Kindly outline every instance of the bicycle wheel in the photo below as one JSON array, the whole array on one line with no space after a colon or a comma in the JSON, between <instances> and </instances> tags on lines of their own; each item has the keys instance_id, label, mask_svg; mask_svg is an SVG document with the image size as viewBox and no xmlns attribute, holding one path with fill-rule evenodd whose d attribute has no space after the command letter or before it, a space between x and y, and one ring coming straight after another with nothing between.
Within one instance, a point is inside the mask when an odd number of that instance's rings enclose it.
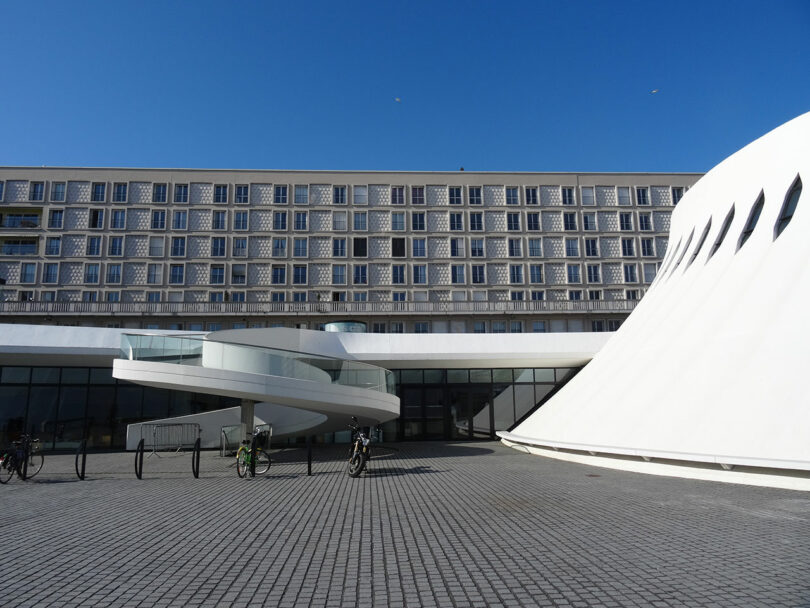
<instances>
[{"instance_id":1,"label":"bicycle wheel","mask_svg":"<svg viewBox=\"0 0 810 608\"><path fill-rule=\"evenodd\" d=\"M359 476L363 469L365 465L365 455L360 451L355 451L349 461L347 470L348 476L355 478Z\"/></svg>"},{"instance_id":2,"label":"bicycle wheel","mask_svg":"<svg viewBox=\"0 0 810 608\"><path fill-rule=\"evenodd\" d=\"M6 454L0 466L0 483L5 484L10 480L14 473L15 469L13 462L10 462L10 458L8 454Z\"/></svg>"},{"instance_id":3,"label":"bicycle wheel","mask_svg":"<svg viewBox=\"0 0 810 608\"><path fill-rule=\"evenodd\" d=\"M266 473L269 469L271 465L271 461L268 453L267 453L261 449L257 449L255 459L255 474L262 474Z\"/></svg>"},{"instance_id":4,"label":"bicycle wheel","mask_svg":"<svg viewBox=\"0 0 810 608\"><path fill-rule=\"evenodd\" d=\"M42 468L44 463L44 458L42 454L38 452L33 452L28 455L28 460L27 477L31 478L37 474Z\"/></svg>"},{"instance_id":5,"label":"bicycle wheel","mask_svg":"<svg viewBox=\"0 0 810 608\"><path fill-rule=\"evenodd\" d=\"M244 478L248 474L249 464L249 451L245 446L241 446L237 452L236 461L236 467L237 473L240 478Z\"/></svg>"}]
</instances>

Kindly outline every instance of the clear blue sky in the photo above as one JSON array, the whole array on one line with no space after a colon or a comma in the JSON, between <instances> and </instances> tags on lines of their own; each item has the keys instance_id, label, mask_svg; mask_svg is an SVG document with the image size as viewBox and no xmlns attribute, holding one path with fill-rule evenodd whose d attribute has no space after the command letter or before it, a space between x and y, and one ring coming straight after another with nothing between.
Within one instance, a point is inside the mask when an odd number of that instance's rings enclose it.
<instances>
[{"instance_id":1,"label":"clear blue sky","mask_svg":"<svg viewBox=\"0 0 810 608\"><path fill-rule=\"evenodd\" d=\"M705 171L750 140L810 108L810 1L668 1L384 2L172 1L22 1L0 3L0 165L37 165L300 169L448 170L583 171Z\"/></svg>"}]
</instances>

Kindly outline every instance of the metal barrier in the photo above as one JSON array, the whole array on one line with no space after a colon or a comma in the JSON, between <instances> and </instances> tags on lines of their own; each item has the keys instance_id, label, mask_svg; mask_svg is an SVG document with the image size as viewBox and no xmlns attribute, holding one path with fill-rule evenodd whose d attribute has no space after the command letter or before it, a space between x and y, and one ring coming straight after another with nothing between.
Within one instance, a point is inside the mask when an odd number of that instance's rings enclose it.
<instances>
[{"instance_id":1,"label":"metal barrier","mask_svg":"<svg viewBox=\"0 0 810 608\"><path fill-rule=\"evenodd\" d=\"M138 444L135 455L135 473L137 478L142 480L143 466L144 444L144 439L141 439Z\"/></svg>"},{"instance_id":2,"label":"metal barrier","mask_svg":"<svg viewBox=\"0 0 810 608\"><path fill-rule=\"evenodd\" d=\"M194 477L199 478L200 455L201 445L201 439L197 438L194 445L192 456L192 472Z\"/></svg>"},{"instance_id":3,"label":"metal barrier","mask_svg":"<svg viewBox=\"0 0 810 608\"><path fill-rule=\"evenodd\" d=\"M82 441L77 449L75 459L75 468L77 476L81 480L85 480L85 469L87 453L87 443L86 439ZM81 455L81 467L79 467L79 459Z\"/></svg>"},{"instance_id":4,"label":"metal barrier","mask_svg":"<svg viewBox=\"0 0 810 608\"><path fill-rule=\"evenodd\" d=\"M141 442L151 440L151 450L150 457L153 453L159 457L158 451L169 451L180 452L185 448L192 448L200 437L201 432L199 423L167 423L153 424L143 423L141 427Z\"/></svg>"},{"instance_id":5,"label":"metal barrier","mask_svg":"<svg viewBox=\"0 0 810 608\"><path fill-rule=\"evenodd\" d=\"M235 455L241 443L242 439L246 434L246 423L240 423L233 425L229 425L221 427L220 440L220 456L223 457Z\"/></svg>"}]
</instances>

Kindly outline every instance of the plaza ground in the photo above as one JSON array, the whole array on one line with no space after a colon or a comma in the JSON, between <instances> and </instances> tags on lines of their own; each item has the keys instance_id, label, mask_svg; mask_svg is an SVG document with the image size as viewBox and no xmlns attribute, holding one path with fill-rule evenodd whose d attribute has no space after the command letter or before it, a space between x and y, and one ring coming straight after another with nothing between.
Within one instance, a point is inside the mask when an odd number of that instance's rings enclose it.
<instances>
[{"instance_id":1,"label":"plaza ground","mask_svg":"<svg viewBox=\"0 0 810 608\"><path fill-rule=\"evenodd\" d=\"M73 456L46 456L44 468L35 479L0 486L0 529L4 550L4 575L0 580L0 605L11 606L457 606L810 606L810 495L802 492L651 476L591 467L524 454L497 443L401 443L379 448L368 473L354 480L345 475L344 446L315 446L312 477L307 477L305 449L287 449L277 453L268 475L246 480L237 477L232 460L203 452L200 479L193 479L189 454L145 458L143 481L135 478L132 453L89 454L85 482L75 478Z\"/></svg>"}]
</instances>

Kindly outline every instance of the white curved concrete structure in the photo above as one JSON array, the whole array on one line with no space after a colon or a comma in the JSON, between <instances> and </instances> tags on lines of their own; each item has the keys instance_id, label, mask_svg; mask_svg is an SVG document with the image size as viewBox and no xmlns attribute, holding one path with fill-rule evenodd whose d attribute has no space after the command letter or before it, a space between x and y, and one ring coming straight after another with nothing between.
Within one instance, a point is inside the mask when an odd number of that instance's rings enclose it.
<instances>
[{"instance_id":1,"label":"white curved concrete structure","mask_svg":"<svg viewBox=\"0 0 810 608\"><path fill-rule=\"evenodd\" d=\"M650 290L628 320L585 369L544 406L510 433L499 433L507 442L596 454L614 454L681 461L792 470L792 476L803 479L810 468L810 403L804 381L810 338L810 319L800 311L810 295L810 210L806 192L796 197L801 180L810 181L810 114L805 114L765 135L719 164L686 193L673 215L669 250ZM780 218L791 196L799 205L786 228ZM608 466L618 462L615 458L592 462ZM759 201L761 214L750 232ZM684 476L693 474L678 467Z\"/></svg>"}]
</instances>

